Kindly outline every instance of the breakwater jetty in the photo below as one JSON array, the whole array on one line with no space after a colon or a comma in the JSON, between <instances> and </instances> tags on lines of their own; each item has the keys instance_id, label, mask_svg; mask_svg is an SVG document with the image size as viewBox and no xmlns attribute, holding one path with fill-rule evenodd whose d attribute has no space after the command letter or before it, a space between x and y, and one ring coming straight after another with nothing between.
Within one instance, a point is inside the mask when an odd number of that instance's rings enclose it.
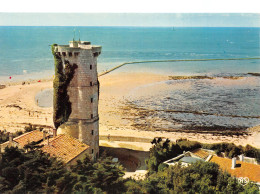
<instances>
[{"instance_id":1,"label":"breakwater jetty","mask_svg":"<svg viewBox=\"0 0 260 194\"><path fill-rule=\"evenodd\" d=\"M198 61L217 61L234 60L259 60L260 58L256 57L254 58L230 58L214 59L181 59L165 60L159 60L143 61L139 61L129 62L123 63L108 70L103 72L98 75L99 77L107 74L125 65L132 64L145 63L149 63L166 62L181 62Z\"/></svg>"}]
</instances>

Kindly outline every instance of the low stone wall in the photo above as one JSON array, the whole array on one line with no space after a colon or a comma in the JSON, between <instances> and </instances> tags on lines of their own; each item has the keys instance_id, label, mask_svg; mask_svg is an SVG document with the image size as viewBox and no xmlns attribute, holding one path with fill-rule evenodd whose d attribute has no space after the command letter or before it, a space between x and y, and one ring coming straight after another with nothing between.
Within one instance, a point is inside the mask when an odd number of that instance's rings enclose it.
<instances>
[{"instance_id":1,"label":"low stone wall","mask_svg":"<svg viewBox=\"0 0 260 194\"><path fill-rule=\"evenodd\" d=\"M126 136L119 136L103 135L99 135L99 139L101 140L112 141L123 141L132 142L136 142L151 143L151 140L152 142L153 138L146 138Z\"/></svg>"}]
</instances>

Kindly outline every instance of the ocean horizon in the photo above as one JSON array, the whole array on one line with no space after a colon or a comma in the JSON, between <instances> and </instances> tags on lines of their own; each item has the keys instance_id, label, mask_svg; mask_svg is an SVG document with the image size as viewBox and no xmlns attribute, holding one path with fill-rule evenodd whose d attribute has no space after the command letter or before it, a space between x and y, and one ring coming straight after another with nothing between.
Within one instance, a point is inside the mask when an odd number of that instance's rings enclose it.
<instances>
[{"instance_id":1,"label":"ocean horizon","mask_svg":"<svg viewBox=\"0 0 260 194\"><path fill-rule=\"evenodd\" d=\"M53 43L62 44L66 44L74 38L74 29L76 30L75 39L79 39L89 41L93 44L102 46L102 53L98 60L98 72L103 72L117 65L127 62L149 60L190 59L231 58L238 58L259 57L260 53L259 40L260 28L252 27L148 27L106 27L102 26L96 27L52 26L1 26L0 29L0 74L1 80L11 81L7 79L12 76L14 80L23 77L31 77L38 78L36 74L40 72L45 72L43 76L52 75L54 70L53 59L50 48ZM259 72L260 68L257 60L250 60L246 61L229 61L193 62L149 64L143 64L131 65L131 71L152 71L164 73L178 74L182 73L187 74L222 74L235 74L251 72ZM123 67L116 71L124 71Z\"/></svg>"},{"instance_id":2,"label":"ocean horizon","mask_svg":"<svg viewBox=\"0 0 260 194\"><path fill-rule=\"evenodd\" d=\"M74 38L90 42L94 45L102 45L102 52L98 59L98 72L101 73L123 63L137 61L192 59L219 59L242 58L260 58L259 36L260 28L250 27L102 27L40 26L0 26L0 84L6 82L30 79L38 79L54 76L54 64L50 46L54 43L62 45L66 44ZM199 75L216 77L219 79L209 80L171 80L167 81L169 89L157 94L149 95L142 93L142 89L135 89L129 98L135 105L155 109L168 109L177 111L179 113L159 113L159 117L165 117L169 120L178 120L182 123L188 125L218 126L222 127L243 128L260 125L260 78L248 74L249 72L260 73L260 60L254 60L218 61L160 62L156 63L128 64L116 70L111 74L126 72L153 73L171 76ZM190 84L190 90L176 89L175 84ZM227 76L244 78L228 82L223 78ZM194 112L208 112L209 116L193 114ZM132 96L137 93L143 96L137 100ZM147 89L154 87L148 84ZM74 28L76 32L74 37Z\"/></svg>"}]
</instances>

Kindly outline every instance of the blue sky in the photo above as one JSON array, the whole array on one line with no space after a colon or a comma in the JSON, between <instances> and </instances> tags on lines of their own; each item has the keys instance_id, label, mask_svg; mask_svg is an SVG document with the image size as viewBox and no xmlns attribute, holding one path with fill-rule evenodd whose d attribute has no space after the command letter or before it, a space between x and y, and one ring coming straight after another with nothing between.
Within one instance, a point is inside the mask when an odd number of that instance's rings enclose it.
<instances>
[{"instance_id":1,"label":"blue sky","mask_svg":"<svg viewBox=\"0 0 260 194\"><path fill-rule=\"evenodd\" d=\"M0 26L155 26L196 27L260 27L260 14L252 13L5 13L1 12L0 15Z\"/></svg>"}]
</instances>

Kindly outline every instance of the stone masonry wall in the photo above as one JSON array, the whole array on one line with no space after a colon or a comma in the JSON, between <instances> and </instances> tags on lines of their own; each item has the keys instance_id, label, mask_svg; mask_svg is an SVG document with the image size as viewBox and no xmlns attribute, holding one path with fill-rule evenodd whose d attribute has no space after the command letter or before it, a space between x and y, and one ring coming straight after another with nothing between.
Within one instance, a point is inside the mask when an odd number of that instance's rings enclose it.
<instances>
[{"instance_id":1,"label":"stone masonry wall","mask_svg":"<svg viewBox=\"0 0 260 194\"><path fill-rule=\"evenodd\" d=\"M66 46L58 46L57 52L59 52L62 57L62 60L64 64L65 60L69 61L71 65L76 64L77 66L75 71L74 76L70 83L68 87L68 93L71 104L72 111L69 117L68 122L62 125L58 130L58 134L65 133L70 135L76 138L90 146L89 150L89 154L92 154L93 158L97 156L99 152L99 132L98 99L98 89L97 66L97 57L94 53L98 51L100 54L101 47L94 46L88 45L84 45L84 49L72 47L70 47Z\"/></svg>"}]
</instances>

